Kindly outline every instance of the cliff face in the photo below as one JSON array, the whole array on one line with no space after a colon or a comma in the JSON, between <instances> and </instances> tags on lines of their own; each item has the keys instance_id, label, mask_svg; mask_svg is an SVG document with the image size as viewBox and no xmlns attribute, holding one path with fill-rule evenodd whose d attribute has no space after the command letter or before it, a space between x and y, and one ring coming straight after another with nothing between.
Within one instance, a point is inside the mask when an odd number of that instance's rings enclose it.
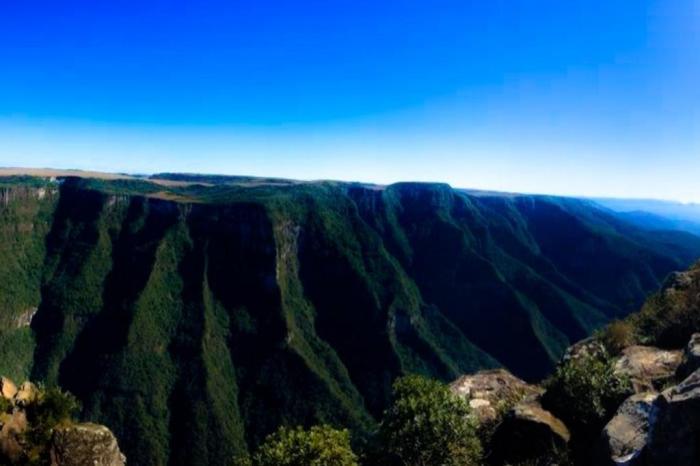
<instances>
[{"instance_id":1,"label":"cliff face","mask_svg":"<svg viewBox=\"0 0 700 466\"><path fill-rule=\"evenodd\" d=\"M392 380L404 372L419 372L448 381L461 373L503 365L527 380L546 375L567 346L615 316L633 311L670 271L686 267L700 252L700 240L685 235L645 233L581 201L539 197L477 197L440 185L401 184L383 188L329 184L193 187L163 194L159 188L103 183L97 185L70 179L59 185L28 186L20 181L3 188L0 205L0 280L0 370L13 377L58 383L82 400L85 418L102 423L113 429L131 464L224 464L282 423L332 422L365 432L386 405Z\"/></svg>"}]
</instances>

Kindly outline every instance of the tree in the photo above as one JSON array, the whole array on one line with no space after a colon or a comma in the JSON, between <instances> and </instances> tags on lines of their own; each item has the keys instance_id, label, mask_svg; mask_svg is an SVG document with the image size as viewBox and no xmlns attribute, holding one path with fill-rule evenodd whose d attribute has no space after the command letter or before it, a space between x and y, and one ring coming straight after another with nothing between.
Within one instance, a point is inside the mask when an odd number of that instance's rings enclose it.
<instances>
[{"instance_id":1,"label":"tree","mask_svg":"<svg viewBox=\"0 0 700 466\"><path fill-rule=\"evenodd\" d=\"M482 451L477 434L477 423L471 412L467 401L452 394L444 384L420 376L412 375L398 379L393 386L393 403L386 411L379 430L379 444L391 457L390 461L409 466L466 466L479 464Z\"/></svg>"},{"instance_id":2,"label":"tree","mask_svg":"<svg viewBox=\"0 0 700 466\"><path fill-rule=\"evenodd\" d=\"M252 457L252 466L358 466L358 461L350 446L350 433L346 430L339 430L326 426L314 426L309 431L300 427L292 428L283 427L266 438Z\"/></svg>"}]
</instances>

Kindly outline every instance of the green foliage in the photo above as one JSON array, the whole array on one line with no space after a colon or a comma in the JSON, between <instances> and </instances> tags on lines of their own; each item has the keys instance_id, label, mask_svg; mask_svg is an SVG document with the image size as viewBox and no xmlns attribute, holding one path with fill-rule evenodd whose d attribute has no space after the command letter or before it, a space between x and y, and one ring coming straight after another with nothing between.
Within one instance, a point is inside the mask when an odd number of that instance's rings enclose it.
<instances>
[{"instance_id":1,"label":"green foliage","mask_svg":"<svg viewBox=\"0 0 700 466\"><path fill-rule=\"evenodd\" d=\"M649 298L639 313L629 317L630 324L634 326L637 333L642 336L644 343L664 347L678 348L686 345L692 334L700 330L700 265L696 265L687 272L687 283L677 289L667 290L661 292Z\"/></svg>"},{"instance_id":2,"label":"green foliage","mask_svg":"<svg viewBox=\"0 0 700 466\"><path fill-rule=\"evenodd\" d=\"M443 380L482 368L504 365L528 380L547 374L566 345L633 307L690 253L700 251L691 241L661 252L651 236L617 230L614 220L567 199L471 196L445 185L401 184L380 189L356 184L295 182L241 178L163 176L179 183L156 184L148 180L67 180L61 184L6 178L3 186L14 190L0 205L0 371L19 379L30 378L63 385L84 403L83 417L110 426L127 455L143 465L220 464L248 451L282 423L346 425L360 440L374 429L376 420L390 402L392 381L400 374L419 373ZM22 189L38 184L47 188L43 196ZM38 307L30 327L20 318ZM581 247L570 251L572 234Z\"/></svg>"},{"instance_id":3,"label":"green foliage","mask_svg":"<svg viewBox=\"0 0 700 466\"><path fill-rule=\"evenodd\" d=\"M30 427L27 436L31 443L38 445L47 445L51 437L52 429L59 424L70 421L80 412L80 403L73 395L56 387L51 387L47 388L39 387L36 399L26 407L27 419Z\"/></svg>"},{"instance_id":4,"label":"green foliage","mask_svg":"<svg viewBox=\"0 0 700 466\"><path fill-rule=\"evenodd\" d=\"M603 355L585 355L569 360L558 367L555 372L545 383L546 392L542 400L543 406L565 421L569 427L586 432L597 432L609 419L622 401L631 394L632 388L629 379L614 372L614 360L604 353Z\"/></svg>"},{"instance_id":5,"label":"green foliage","mask_svg":"<svg viewBox=\"0 0 700 466\"><path fill-rule=\"evenodd\" d=\"M476 421L471 415L469 405L464 399L454 396L444 384L418 376L413 375L398 379L394 385L394 401L385 413L379 431L379 443L391 459L404 465L417 466L431 466L435 465L452 466L463 466L479 464L482 452L477 433Z\"/></svg>"},{"instance_id":6,"label":"green foliage","mask_svg":"<svg viewBox=\"0 0 700 466\"><path fill-rule=\"evenodd\" d=\"M282 427L276 432L267 437L252 457L251 466L358 466L358 460L350 445L350 433L346 430L339 430L323 425L311 427L308 431L300 427L292 428Z\"/></svg>"}]
</instances>

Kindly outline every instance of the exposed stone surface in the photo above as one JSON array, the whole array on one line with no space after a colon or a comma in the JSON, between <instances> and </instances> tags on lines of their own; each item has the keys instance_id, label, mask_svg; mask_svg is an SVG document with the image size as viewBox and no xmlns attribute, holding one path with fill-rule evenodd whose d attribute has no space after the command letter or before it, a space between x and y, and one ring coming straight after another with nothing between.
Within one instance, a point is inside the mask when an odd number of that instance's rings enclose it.
<instances>
[{"instance_id":1,"label":"exposed stone surface","mask_svg":"<svg viewBox=\"0 0 700 466\"><path fill-rule=\"evenodd\" d=\"M0 393L2 397L8 400L12 400L17 392L17 388L15 384L9 379L5 377L0 377Z\"/></svg>"},{"instance_id":2,"label":"exposed stone surface","mask_svg":"<svg viewBox=\"0 0 700 466\"><path fill-rule=\"evenodd\" d=\"M525 398L534 398L542 392L539 387L529 384L503 369L481 371L474 374L461 376L449 386L452 392L468 400L471 407L480 422L492 422L496 420L500 412Z\"/></svg>"},{"instance_id":3,"label":"exposed stone surface","mask_svg":"<svg viewBox=\"0 0 700 466\"><path fill-rule=\"evenodd\" d=\"M599 464L610 464L630 466L645 465L646 448L649 441L657 418L658 408L656 402L659 397L659 393L651 392L634 394L622 404L615 415L604 428L602 434L602 450Z\"/></svg>"},{"instance_id":4,"label":"exposed stone surface","mask_svg":"<svg viewBox=\"0 0 700 466\"><path fill-rule=\"evenodd\" d=\"M678 385L663 392L658 401L658 414L649 446L649 464L670 465L680 466L700 464L700 444L698 440L700 436L700 371L699 369Z\"/></svg>"},{"instance_id":5,"label":"exposed stone surface","mask_svg":"<svg viewBox=\"0 0 700 466\"><path fill-rule=\"evenodd\" d=\"M25 381L18 390L10 379L2 377L0 381L3 396L6 400L0 411L0 465L22 465L30 463L45 464L49 457L51 466L124 466L126 461L118 446L116 438L107 427L95 424L77 424L67 420L31 425L37 418L42 419L41 414L36 415L43 409L41 402L44 398L44 392L39 390L34 384ZM39 436L26 436L27 431L36 430L38 426L43 434ZM52 432L50 443L45 435ZM34 416L27 417L27 412L35 412Z\"/></svg>"},{"instance_id":6,"label":"exposed stone surface","mask_svg":"<svg viewBox=\"0 0 700 466\"><path fill-rule=\"evenodd\" d=\"M39 308L33 307L35 308L30 308L26 310L16 317L16 328L30 327L32 320L36 314Z\"/></svg>"},{"instance_id":7,"label":"exposed stone surface","mask_svg":"<svg viewBox=\"0 0 700 466\"><path fill-rule=\"evenodd\" d=\"M687 377L696 370L700 368L700 333L696 333L691 336L691 338L685 350L682 363L678 369L677 374L680 377Z\"/></svg>"},{"instance_id":8,"label":"exposed stone surface","mask_svg":"<svg viewBox=\"0 0 700 466\"><path fill-rule=\"evenodd\" d=\"M54 432L51 449L51 466L125 466L126 460L118 446L116 439L110 430L101 425L85 423L59 427Z\"/></svg>"},{"instance_id":9,"label":"exposed stone surface","mask_svg":"<svg viewBox=\"0 0 700 466\"><path fill-rule=\"evenodd\" d=\"M659 349L654 347L636 345L628 347L623 350L622 355L615 365L615 372L629 376L637 393L652 391L659 388L663 383L673 378L682 360L682 352L676 350L672 351Z\"/></svg>"},{"instance_id":10,"label":"exposed stone surface","mask_svg":"<svg viewBox=\"0 0 700 466\"><path fill-rule=\"evenodd\" d=\"M519 403L509 410L495 431L492 442L492 456L490 460L496 464L513 463L539 458L557 448L564 448L570 439L569 431L563 422L544 409L535 401L526 401Z\"/></svg>"},{"instance_id":11,"label":"exposed stone surface","mask_svg":"<svg viewBox=\"0 0 700 466\"><path fill-rule=\"evenodd\" d=\"M12 414L4 413L0 414L0 461L6 461L17 462L24 456L24 449L22 443L22 434L27 430L27 420L24 411L16 410Z\"/></svg>"},{"instance_id":12,"label":"exposed stone surface","mask_svg":"<svg viewBox=\"0 0 700 466\"><path fill-rule=\"evenodd\" d=\"M591 337L578 341L568 348L562 358L563 362L589 356L600 356L605 353L605 349L602 343L596 339Z\"/></svg>"}]
</instances>

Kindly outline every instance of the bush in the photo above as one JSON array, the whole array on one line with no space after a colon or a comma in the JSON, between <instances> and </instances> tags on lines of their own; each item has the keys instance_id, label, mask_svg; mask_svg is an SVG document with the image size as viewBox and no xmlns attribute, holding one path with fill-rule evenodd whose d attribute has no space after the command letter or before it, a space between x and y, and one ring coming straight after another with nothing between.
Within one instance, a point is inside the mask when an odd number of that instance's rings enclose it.
<instances>
[{"instance_id":1,"label":"bush","mask_svg":"<svg viewBox=\"0 0 700 466\"><path fill-rule=\"evenodd\" d=\"M250 464L254 466L357 466L358 461L350 446L350 436L348 430L337 430L327 426L314 426L309 431L300 427L294 428L283 427L266 438L253 456ZM245 461L238 460L240 464L245 464Z\"/></svg>"},{"instance_id":2,"label":"bush","mask_svg":"<svg viewBox=\"0 0 700 466\"><path fill-rule=\"evenodd\" d=\"M628 377L615 374L614 369L614 360L605 353L601 355L583 355L579 358L568 361L557 368L555 372L545 383L546 391L542 399L543 406L565 421L568 426L580 431L598 433L607 420L612 416L617 408L632 391L631 383Z\"/></svg>"},{"instance_id":3,"label":"bush","mask_svg":"<svg viewBox=\"0 0 700 466\"><path fill-rule=\"evenodd\" d=\"M71 422L73 418L80 410L80 402L71 394L55 387L48 388L40 387L37 398L26 407L26 411L29 428L26 434L27 445L29 454L29 464L44 464L48 457L48 448L54 428L58 425L65 422Z\"/></svg>"},{"instance_id":4,"label":"bush","mask_svg":"<svg viewBox=\"0 0 700 466\"><path fill-rule=\"evenodd\" d=\"M609 324L599 332L598 337L601 342L608 352L613 355L619 354L623 349L636 343L637 339L634 326L630 321L624 320L615 320Z\"/></svg>"},{"instance_id":5,"label":"bush","mask_svg":"<svg viewBox=\"0 0 700 466\"><path fill-rule=\"evenodd\" d=\"M385 413L379 432L379 442L382 448L390 457L387 462L394 460L403 465L420 466L440 465L445 466L465 466L479 464L482 452L481 445L478 438L476 421L471 415L468 402L452 394L444 384L418 376L407 376L396 381L393 388L394 402Z\"/></svg>"}]
</instances>

